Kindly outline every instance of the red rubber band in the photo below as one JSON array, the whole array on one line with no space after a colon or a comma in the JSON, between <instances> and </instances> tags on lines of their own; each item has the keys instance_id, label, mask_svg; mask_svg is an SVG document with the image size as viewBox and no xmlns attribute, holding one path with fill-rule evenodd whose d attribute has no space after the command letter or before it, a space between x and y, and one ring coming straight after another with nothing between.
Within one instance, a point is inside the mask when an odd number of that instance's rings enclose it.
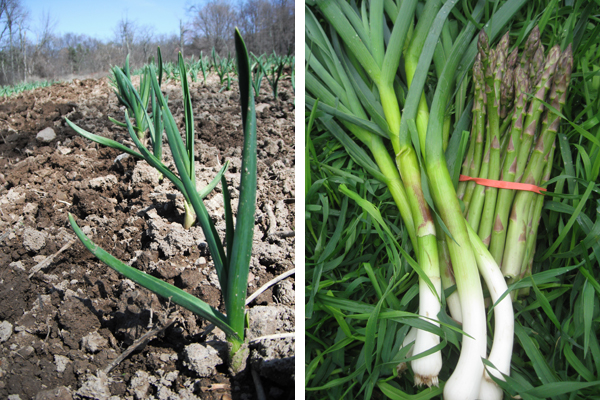
<instances>
[{"instance_id":1,"label":"red rubber band","mask_svg":"<svg viewBox=\"0 0 600 400\"><path fill-rule=\"evenodd\" d=\"M547 189L531 184L527 184L521 183L493 180L481 178L474 178L460 174L459 181L473 181L477 184L484 186L493 187L503 189L511 189L518 190L531 191L538 194L542 194L547 191Z\"/></svg>"}]
</instances>

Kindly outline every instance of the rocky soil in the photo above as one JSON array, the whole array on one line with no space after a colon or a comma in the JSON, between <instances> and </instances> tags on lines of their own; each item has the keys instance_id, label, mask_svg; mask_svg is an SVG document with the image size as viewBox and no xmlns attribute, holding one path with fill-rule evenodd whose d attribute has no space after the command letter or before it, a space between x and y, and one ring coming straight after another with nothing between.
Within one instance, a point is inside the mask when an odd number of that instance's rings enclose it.
<instances>
[{"instance_id":1,"label":"rocky soil","mask_svg":"<svg viewBox=\"0 0 600 400\"><path fill-rule=\"evenodd\" d=\"M123 122L123 113L107 79L73 81L31 91L0 101L0 399L255 399L259 381L267 399L294 399L294 338L294 299L295 283L293 275L268 288L248 305L250 353L246 369L235 377L229 374L225 361L224 335L218 329L210 330L208 322L125 279L91 255L75 237L66 218L69 211L94 242L124 262L175 285L224 311L218 280L200 227L183 230L183 197L168 180L159 181L158 174L144 162L83 139L64 123L65 116L85 130L134 146L127 133L108 120L108 115ZM258 197L248 295L272 279L294 268L294 96L289 77L281 82L280 100L274 100L265 82L257 103L258 137ZM225 92L214 76L205 83L191 83L196 131L196 172L199 189L209 183L226 160L231 162L225 177L230 185L234 213L237 201L243 137L237 85ZM204 201L220 234L224 235L222 190L219 185ZM162 84L180 128L184 125L179 82ZM166 162L175 171L166 145ZM285 338L259 339L270 334Z\"/></svg>"}]
</instances>

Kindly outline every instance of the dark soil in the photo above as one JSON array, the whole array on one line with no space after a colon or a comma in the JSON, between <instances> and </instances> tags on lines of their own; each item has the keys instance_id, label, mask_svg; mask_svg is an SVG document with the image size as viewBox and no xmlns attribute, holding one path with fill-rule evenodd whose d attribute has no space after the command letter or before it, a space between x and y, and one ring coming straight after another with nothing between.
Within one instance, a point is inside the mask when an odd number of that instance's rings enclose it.
<instances>
[{"instance_id":1,"label":"dark soil","mask_svg":"<svg viewBox=\"0 0 600 400\"><path fill-rule=\"evenodd\" d=\"M0 398L40 399L119 398L127 399L150 398L253 399L257 396L249 365L244 372L232 378L224 362L217 365L215 374L200 378L183 356L187 345L224 339L218 330L205 334L208 322L138 286L98 261L75 237L66 218L70 211L92 241L124 262L172 283L224 311L216 274L200 227L183 230L183 198L169 181L159 182L156 172L145 163L83 139L65 124L65 116L85 130L134 146L126 131L109 122L108 115L123 122L123 114L107 78L65 82L0 100ZM271 279L294 267L294 97L289 78L281 82L280 99L275 101L265 85L258 100L258 194L253 253L248 291L249 295ZM232 162L226 174L236 212L243 137L237 85L225 92L213 76L206 84L191 83L196 131L196 173L199 188L209 183L225 160ZM293 275L263 292L249 307L276 306L284 317L262 334L293 332L294 284ZM259 373L267 398L294 398L294 373L266 367ZM174 317L175 322L104 375L102 371L141 336ZM222 197L220 186L204 200L219 232L224 235ZM179 82L169 82L162 87L168 95L171 110L182 128L183 112ZM57 136L47 143L35 137L39 131L51 127ZM280 361L293 362L293 354L279 352ZM165 143L166 163L174 169Z\"/></svg>"}]
</instances>

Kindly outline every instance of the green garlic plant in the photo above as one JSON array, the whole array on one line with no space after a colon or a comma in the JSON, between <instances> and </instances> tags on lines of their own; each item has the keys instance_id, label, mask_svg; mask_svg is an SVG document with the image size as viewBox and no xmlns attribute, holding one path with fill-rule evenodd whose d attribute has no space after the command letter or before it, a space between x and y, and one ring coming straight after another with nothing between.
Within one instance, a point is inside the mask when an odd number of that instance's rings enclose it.
<instances>
[{"instance_id":1,"label":"green garlic plant","mask_svg":"<svg viewBox=\"0 0 600 400\"><path fill-rule=\"evenodd\" d=\"M278 83L281 76L284 68L287 62L287 57L283 57L277 56L274 51L272 55L268 60L264 61L260 59L257 59L263 74L267 79L272 89L274 100L278 100Z\"/></svg>"},{"instance_id":2,"label":"green garlic plant","mask_svg":"<svg viewBox=\"0 0 600 400\"><path fill-rule=\"evenodd\" d=\"M115 93L120 103L124 105L128 111L135 119L134 129L139 139L143 140L146 132L148 128L147 121L144 116L148 108L150 92L151 90L149 77L145 72L140 78L140 87L138 92L141 97L141 103L138 103L136 98L127 81L131 82L131 75L128 54L124 67L113 67L111 71L113 75L112 78L115 89ZM110 121L126 129L127 125L114 119L109 116Z\"/></svg>"},{"instance_id":3,"label":"green garlic plant","mask_svg":"<svg viewBox=\"0 0 600 400\"><path fill-rule=\"evenodd\" d=\"M77 236L87 249L103 262L121 274L153 292L182 306L214 324L224 332L230 345L230 368L235 372L240 370L247 352L245 344L245 304L253 235L256 200L257 170L256 139L256 119L248 53L240 33L236 28L235 41L237 57L244 138L238 210L235 228L228 185L223 175L228 163L221 169L214 180L202 191L197 191L194 169L194 135L192 105L183 58L179 55L179 65L182 82L184 107L185 143L182 138L175 120L161 91L154 66L146 66L145 74L149 80L157 112L153 112L152 117L145 111L143 116L152 137L161 137L163 125L177 170L173 172L167 167L141 143L136 130L130 121L129 112L125 110L125 120L128 131L138 150L133 150L115 141L87 132L66 119L67 123L79 134L98 143L123 151L137 158L145 160L173 183L184 196L186 207L186 225L189 212L195 214L204 232L219 280L226 309L226 315L194 296L170 284L127 265L96 245L82 231L70 213L69 220ZM226 224L225 244L220 238L202 200L220 182L222 186ZM142 98L132 85L130 79L119 69L115 69L116 75L135 99L138 106L144 104ZM162 118L162 122L155 121Z\"/></svg>"}]
</instances>

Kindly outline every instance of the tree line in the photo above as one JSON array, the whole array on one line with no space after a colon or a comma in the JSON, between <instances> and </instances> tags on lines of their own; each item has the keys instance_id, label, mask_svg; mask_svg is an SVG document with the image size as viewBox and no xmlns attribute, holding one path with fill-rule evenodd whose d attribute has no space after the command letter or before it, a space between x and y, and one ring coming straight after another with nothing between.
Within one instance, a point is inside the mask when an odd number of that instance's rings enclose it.
<instances>
[{"instance_id":1,"label":"tree line","mask_svg":"<svg viewBox=\"0 0 600 400\"><path fill-rule=\"evenodd\" d=\"M163 61L175 61L179 52L188 57L209 56L213 48L222 56L234 53L233 40L234 26L239 28L250 51L255 54L274 53L282 55L294 53L294 0L244 0L235 4L229 1L211 0L192 6L186 10L187 19L180 21L178 33L167 35L154 33L154 28L126 17L121 19L113 29L113 39L104 41L87 35L71 33L60 35L55 33L55 22L50 14L46 14L33 26L29 11L20 0L0 0L0 85L14 84L18 82L45 79L59 79L71 76L83 76L107 72L111 66L122 65L128 53L133 68L141 67L155 57L157 45L161 47Z\"/></svg>"}]
</instances>

